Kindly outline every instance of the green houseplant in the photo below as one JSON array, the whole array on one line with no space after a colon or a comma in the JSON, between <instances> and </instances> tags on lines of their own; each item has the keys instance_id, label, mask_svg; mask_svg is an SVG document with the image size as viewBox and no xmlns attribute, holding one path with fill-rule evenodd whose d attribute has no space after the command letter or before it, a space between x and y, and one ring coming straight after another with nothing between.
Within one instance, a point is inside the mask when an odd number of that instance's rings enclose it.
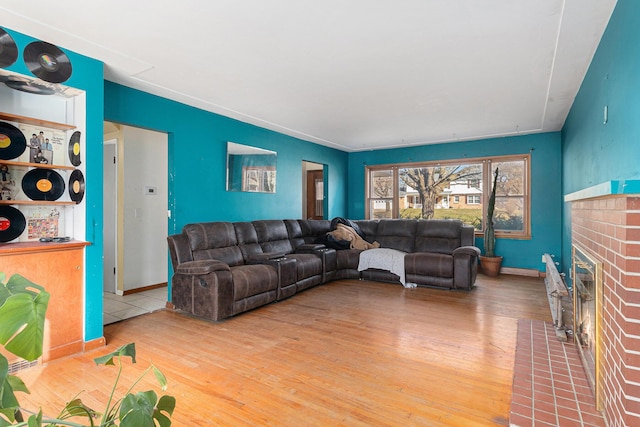
<instances>
[{"instance_id":1,"label":"green houseplant","mask_svg":"<svg viewBox=\"0 0 640 427\"><path fill-rule=\"evenodd\" d=\"M499 173L499 169L496 167L494 174L493 184L487 208L487 221L484 227L484 244L485 254L480 257L482 272L486 275L494 277L499 275L503 256L495 256L495 241L494 216L496 196L497 182Z\"/></svg>"},{"instance_id":2,"label":"green houseplant","mask_svg":"<svg viewBox=\"0 0 640 427\"><path fill-rule=\"evenodd\" d=\"M16 392L30 393L21 379L8 373L9 364L6 357L0 353L0 427L9 426L18 426L39 427L44 426L97 427L167 427L171 426L171 416L175 407L175 397L164 395L159 398L153 390L133 394L133 388L146 374L152 371L164 391L166 387L166 377L153 365L146 369L128 390L124 397L116 399L115 392L123 369L122 358L129 357L135 363L135 345L130 343L104 356L94 359L97 365L117 365L119 370L104 411L99 413L85 406L77 396L65 405L57 417L50 417L43 415L42 411L29 411L21 407L15 395ZM50 294L42 287L17 274L11 276L5 284L5 274L0 272L0 344L9 352L28 361L33 361L42 355L45 319ZM26 419L22 412L29 414Z\"/></svg>"}]
</instances>

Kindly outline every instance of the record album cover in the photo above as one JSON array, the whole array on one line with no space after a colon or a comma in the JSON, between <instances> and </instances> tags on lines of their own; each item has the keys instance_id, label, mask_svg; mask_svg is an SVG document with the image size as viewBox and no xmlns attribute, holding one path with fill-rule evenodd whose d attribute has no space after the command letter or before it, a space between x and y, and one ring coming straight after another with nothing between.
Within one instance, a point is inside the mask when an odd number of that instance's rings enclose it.
<instances>
[{"instance_id":1,"label":"record album cover","mask_svg":"<svg viewBox=\"0 0 640 427\"><path fill-rule=\"evenodd\" d=\"M24 241L33 241L45 237L51 238L58 237L64 234L64 215L60 206L21 206L20 209L24 215L27 223L25 231L19 240Z\"/></svg>"},{"instance_id":2,"label":"record album cover","mask_svg":"<svg viewBox=\"0 0 640 427\"><path fill-rule=\"evenodd\" d=\"M20 124L19 128L25 136L27 143L27 148L20 158L20 161L33 163L57 165L65 165L65 154L66 136L64 131L55 130L26 124Z\"/></svg>"},{"instance_id":3,"label":"record album cover","mask_svg":"<svg viewBox=\"0 0 640 427\"><path fill-rule=\"evenodd\" d=\"M22 192L21 183L23 177L27 171L26 167L13 166L13 165L0 164L0 200L28 200L28 197Z\"/></svg>"}]
</instances>

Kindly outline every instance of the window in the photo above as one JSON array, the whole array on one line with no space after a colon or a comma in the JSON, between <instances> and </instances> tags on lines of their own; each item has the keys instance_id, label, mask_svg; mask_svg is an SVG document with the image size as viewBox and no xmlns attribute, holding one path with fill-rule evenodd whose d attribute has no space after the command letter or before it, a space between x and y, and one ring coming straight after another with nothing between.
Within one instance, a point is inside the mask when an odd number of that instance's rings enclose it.
<instances>
[{"instance_id":1,"label":"window","mask_svg":"<svg viewBox=\"0 0 640 427\"><path fill-rule=\"evenodd\" d=\"M368 196L369 204L369 218L376 219L393 218L392 211L395 198L394 185L394 170L375 170L368 174L369 179L368 182L369 192Z\"/></svg>"},{"instance_id":2,"label":"window","mask_svg":"<svg viewBox=\"0 0 640 427\"><path fill-rule=\"evenodd\" d=\"M493 182L493 172L498 168L498 174L494 220L497 235L529 236L529 156L485 158L457 161L399 164L367 167L367 219L398 218L459 219L475 227L478 232L482 231L486 215L486 206Z\"/></svg>"},{"instance_id":3,"label":"window","mask_svg":"<svg viewBox=\"0 0 640 427\"><path fill-rule=\"evenodd\" d=\"M514 160L512 161L494 161L490 165L492 173L498 167L498 173L494 219L495 229L505 232L518 232L522 233L526 228L528 213L528 187L526 169L526 162L521 160Z\"/></svg>"}]
</instances>

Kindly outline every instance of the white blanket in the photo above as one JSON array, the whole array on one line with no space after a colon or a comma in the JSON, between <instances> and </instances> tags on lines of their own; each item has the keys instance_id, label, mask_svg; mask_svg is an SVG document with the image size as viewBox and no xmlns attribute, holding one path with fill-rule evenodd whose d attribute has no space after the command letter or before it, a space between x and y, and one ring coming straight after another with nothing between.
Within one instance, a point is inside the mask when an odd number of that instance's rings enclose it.
<instances>
[{"instance_id":1,"label":"white blanket","mask_svg":"<svg viewBox=\"0 0 640 427\"><path fill-rule=\"evenodd\" d=\"M375 248L366 250L360 253L358 271L362 271L371 268L386 270L398 275L403 286L407 288L413 288L417 285L413 283L406 283L405 278L404 258L406 253L398 250L386 248Z\"/></svg>"}]
</instances>

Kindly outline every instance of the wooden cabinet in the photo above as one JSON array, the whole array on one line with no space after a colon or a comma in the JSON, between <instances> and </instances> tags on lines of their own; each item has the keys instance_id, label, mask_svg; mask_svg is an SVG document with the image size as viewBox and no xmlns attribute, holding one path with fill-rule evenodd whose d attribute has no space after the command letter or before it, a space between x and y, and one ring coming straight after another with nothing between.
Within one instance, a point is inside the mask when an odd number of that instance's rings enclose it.
<instances>
[{"instance_id":1,"label":"wooden cabinet","mask_svg":"<svg viewBox=\"0 0 640 427\"><path fill-rule=\"evenodd\" d=\"M43 362L83 351L84 347L83 336L83 310L84 302L83 279L84 249L87 242L72 241L65 243L48 243L32 242L0 244L0 272L4 272L7 278L16 273L20 274L35 283L44 287L51 295L46 317L44 340L44 349L42 358Z\"/></svg>"}]
</instances>

